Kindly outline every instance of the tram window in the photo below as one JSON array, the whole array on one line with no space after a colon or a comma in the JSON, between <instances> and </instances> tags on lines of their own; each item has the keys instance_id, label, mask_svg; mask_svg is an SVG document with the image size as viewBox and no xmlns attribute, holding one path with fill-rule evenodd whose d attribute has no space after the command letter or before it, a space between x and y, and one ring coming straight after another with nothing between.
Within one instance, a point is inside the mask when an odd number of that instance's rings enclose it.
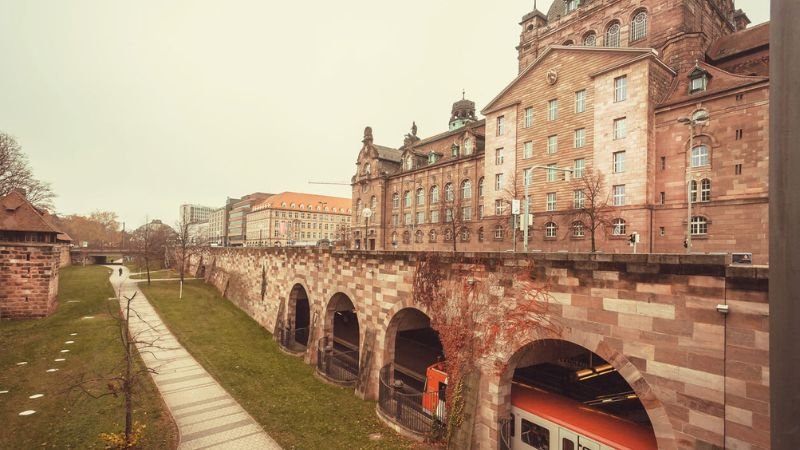
<instances>
[{"instance_id":1,"label":"tram window","mask_svg":"<svg viewBox=\"0 0 800 450\"><path fill-rule=\"evenodd\" d=\"M521 418L521 441L538 450L549 450L549 430L536 424Z\"/></svg>"},{"instance_id":2,"label":"tram window","mask_svg":"<svg viewBox=\"0 0 800 450\"><path fill-rule=\"evenodd\" d=\"M510 422L510 436L513 437L515 436L515 416L512 412Z\"/></svg>"},{"instance_id":3,"label":"tram window","mask_svg":"<svg viewBox=\"0 0 800 450\"><path fill-rule=\"evenodd\" d=\"M574 442L571 440L567 438L563 438L562 441L561 450L574 450Z\"/></svg>"}]
</instances>

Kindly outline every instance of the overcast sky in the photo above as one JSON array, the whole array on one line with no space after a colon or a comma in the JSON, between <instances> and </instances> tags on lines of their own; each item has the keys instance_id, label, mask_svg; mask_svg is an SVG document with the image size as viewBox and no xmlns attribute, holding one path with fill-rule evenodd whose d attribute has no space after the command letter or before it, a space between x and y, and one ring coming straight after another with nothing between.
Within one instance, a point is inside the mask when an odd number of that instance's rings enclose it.
<instances>
[{"instance_id":1,"label":"overcast sky","mask_svg":"<svg viewBox=\"0 0 800 450\"><path fill-rule=\"evenodd\" d=\"M463 88L480 109L516 75L520 17L532 9L533 0L489 1L450 1L408 0L397 2L362 0L288 2L245 0L129 1L103 0L0 0L0 52L4 66L0 73L0 129L16 137L28 155L37 176L53 185L58 213L87 213L96 210L115 210L130 228L144 222L145 215L174 223L181 202L221 206L227 198L255 192L299 191L350 197L350 186L309 185L307 181L350 182L365 125L373 126L376 143L398 147L415 119L422 137L446 130L452 102L459 99ZM768 1L738 0L737 7L745 9L754 24L768 20ZM539 0L539 9L546 11L552 0Z\"/></svg>"}]
</instances>

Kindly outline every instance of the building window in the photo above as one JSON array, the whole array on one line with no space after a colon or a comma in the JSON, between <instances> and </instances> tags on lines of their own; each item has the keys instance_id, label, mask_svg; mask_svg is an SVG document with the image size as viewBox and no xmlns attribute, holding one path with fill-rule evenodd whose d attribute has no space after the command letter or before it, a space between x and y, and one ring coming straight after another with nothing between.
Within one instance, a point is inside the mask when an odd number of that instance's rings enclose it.
<instances>
[{"instance_id":1,"label":"building window","mask_svg":"<svg viewBox=\"0 0 800 450\"><path fill-rule=\"evenodd\" d=\"M555 211L556 209L556 193L554 192L549 192L551 193L547 193L546 206L546 210L549 211Z\"/></svg>"},{"instance_id":2,"label":"building window","mask_svg":"<svg viewBox=\"0 0 800 450\"><path fill-rule=\"evenodd\" d=\"M497 127L497 136L502 136L504 133L504 116L498 116L496 121Z\"/></svg>"},{"instance_id":3,"label":"building window","mask_svg":"<svg viewBox=\"0 0 800 450\"><path fill-rule=\"evenodd\" d=\"M741 140L743 137L743 129L737 129L735 132L735 140Z\"/></svg>"},{"instance_id":4,"label":"building window","mask_svg":"<svg viewBox=\"0 0 800 450\"><path fill-rule=\"evenodd\" d=\"M478 207L478 219L480 220L484 218L484 205L482 204L481 203Z\"/></svg>"},{"instance_id":5,"label":"building window","mask_svg":"<svg viewBox=\"0 0 800 450\"><path fill-rule=\"evenodd\" d=\"M627 100L627 76L622 76L614 79L614 102L621 102Z\"/></svg>"},{"instance_id":6,"label":"building window","mask_svg":"<svg viewBox=\"0 0 800 450\"><path fill-rule=\"evenodd\" d=\"M445 211L445 223L451 223L453 220L453 209L451 208L446 208Z\"/></svg>"},{"instance_id":7,"label":"building window","mask_svg":"<svg viewBox=\"0 0 800 450\"><path fill-rule=\"evenodd\" d=\"M567 14L571 12L576 10L580 3L580 0L566 0L565 3L565 14Z\"/></svg>"},{"instance_id":8,"label":"building window","mask_svg":"<svg viewBox=\"0 0 800 450\"><path fill-rule=\"evenodd\" d=\"M416 200L417 206L421 206L425 204L425 196L424 189L420 188L418 188L416 192Z\"/></svg>"},{"instance_id":9,"label":"building window","mask_svg":"<svg viewBox=\"0 0 800 450\"><path fill-rule=\"evenodd\" d=\"M620 46L620 25L617 21L609 26L606 32L605 45L607 47L615 47L615 48Z\"/></svg>"},{"instance_id":10,"label":"building window","mask_svg":"<svg viewBox=\"0 0 800 450\"><path fill-rule=\"evenodd\" d=\"M532 183L532 168L527 168L523 170L523 186L530 186Z\"/></svg>"},{"instance_id":11,"label":"building window","mask_svg":"<svg viewBox=\"0 0 800 450\"><path fill-rule=\"evenodd\" d=\"M625 117L621 118L614 119L613 124L613 139L616 140L624 138L626 135L626 126Z\"/></svg>"},{"instance_id":12,"label":"building window","mask_svg":"<svg viewBox=\"0 0 800 450\"><path fill-rule=\"evenodd\" d=\"M431 200L430 203L433 204L437 204L439 201L439 190L438 186L435 185L431 188L430 193Z\"/></svg>"},{"instance_id":13,"label":"building window","mask_svg":"<svg viewBox=\"0 0 800 450\"><path fill-rule=\"evenodd\" d=\"M660 159L660 166L662 171L666 169L666 158L665 156L661 156Z\"/></svg>"},{"instance_id":14,"label":"building window","mask_svg":"<svg viewBox=\"0 0 800 450\"><path fill-rule=\"evenodd\" d=\"M431 211L430 212L430 222L434 224L439 222L439 211L437 210L433 210Z\"/></svg>"},{"instance_id":15,"label":"building window","mask_svg":"<svg viewBox=\"0 0 800 450\"><path fill-rule=\"evenodd\" d=\"M579 159L574 160L574 166L573 177L576 178L581 178L584 176L585 166L585 159L581 158Z\"/></svg>"},{"instance_id":16,"label":"building window","mask_svg":"<svg viewBox=\"0 0 800 450\"><path fill-rule=\"evenodd\" d=\"M374 212L377 208L377 200L376 196L372 196L370 202L370 206L373 211Z\"/></svg>"},{"instance_id":17,"label":"building window","mask_svg":"<svg viewBox=\"0 0 800 450\"><path fill-rule=\"evenodd\" d=\"M422 211L416 213L416 223L419 224L424 224L425 222L425 215L424 211Z\"/></svg>"},{"instance_id":18,"label":"building window","mask_svg":"<svg viewBox=\"0 0 800 450\"><path fill-rule=\"evenodd\" d=\"M357 214L360 216L362 212L363 208L362 200L360 199L358 199L356 203L356 206Z\"/></svg>"},{"instance_id":19,"label":"building window","mask_svg":"<svg viewBox=\"0 0 800 450\"><path fill-rule=\"evenodd\" d=\"M445 200L449 202L450 202L454 200L454 194L453 187L451 183L447 183L445 187Z\"/></svg>"},{"instance_id":20,"label":"building window","mask_svg":"<svg viewBox=\"0 0 800 450\"><path fill-rule=\"evenodd\" d=\"M533 145L532 141L528 141L523 143L523 159L528 159L532 157L533 155Z\"/></svg>"},{"instance_id":21,"label":"building window","mask_svg":"<svg viewBox=\"0 0 800 450\"><path fill-rule=\"evenodd\" d=\"M548 222L545 226L545 238L556 238L557 234L557 225L553 222Z\"/></svg>"},{"instance_id":22,"label":"building window","mask_svg":"<svg viewBox=\"0 0 800 450\"><path fill-rule=\"evenodd\" d=\"M741 103L743 101L744 95L745 94L736 94L735 99L737 103Z\"/></svg>"},{"instance_id":23,"label":"building window","mask_svg":"<svg viewBox=\"0 0 800 450\"><path fill-rule=\"evenodd\" d=\"M704 145L700 145L693 148L691 154L691 167L700 167L709 165L709 154L708 147Z\"/></svg>"},{"instance_id":24,"label":"building window","mask_svg":"<svg viewBox=\"0 0 800 450\"><path fill-rule=\"evenodd\" d=\"M743 166L742 164L736 164L735 167L735 175L740 175L742 174L742 170Z\"/></svg>"},{"instance_id":25,"label":"building window","mask_svg":"<svg viewBox=\"0 0 800 450\"><path fill-rule=\"evenodd\" d=\"M593 32L589 32L584 36L583 41L583 45L585 46L589 46L593 47L596 46L596 42L597 38L596 34Z\"/></svg>"},{"instance_id":26,"label":"building window","mask_svg":"<svg viewBox=\"0 0 800 450\"><path fill-rule=\"evenodd\" d=\"M580 148L584 147L586 138L586 130L583 128L579 128L581 129L576 129L574 133L574 144L575 148Z\"/></svg>"},{"instance_id":27,"label":"building window","mask_svg":"<svg viewBox=\"0 0 800 450\"><path fill-rule=\"evenodd\" d=\"M418 243L422 243L424 234L423 233L421 230L417 230L415 233L415 242Z\"/></svg>"},{"instance_id":28,"label":"building window","mask_svg":"<svg viewBox=\"0 0 800 450\"><path fill-rule=\"evenodd\" d=\"M613 152L613 173L623 173L625 170L625 165L626 151Z\"/></svg>"},{"instance_id":29,"label":"building window","mask_svg":"<svg viewBox=\"0 0 800 450\"><path fill-rule=\"evenodd\" d=\"M557 135L552 135L547 138L547 148L548 154L555 154L557 151L558 143L558 139Z\"/></svg>"},{"instance_id":30,"label":"building window","mask_svg":"<svg viewBox=\"0 0 800 450\"><path fill-rule=\"evenodd\" d=\"M548 102L548 120L551 121L557 120L558 116L558 101L557 99L553 99Z\"/></svg>"},{"instance_id":31,"label":"building window","mask_svg":"<svg viewBox=\"0 0 800 450\"><path fill-rule=\"evenodd\" d=\"M469 180L464 180L462 183L462 198L465 199L471 199L472 195L471 186L471 181Z\"/></svg>"},{"instance_id":32,"label":"building window","mask_svg":"<svg viewBox=\"0 0 800 450\"><path fill-rule=\"evenodd\" d=\"M398 214L392 214L392 225L394 226L398 226L399 224L399 218Z\"/></svg>"},{"instance_id":33,"label":"building window","mask_svg":"<svg viewBox=\"0 0 800 450\"><path fill-rule=\"evenodd\" d=\"M482 176L479 180L478 189L478 193L480 198L483 198L484 196L484 179Z\"/></svg>"},{"instance_id":34,"label":"building window","mask_svg":"<svg viewBox=\"0 0 800 450\"><path fill-rule=\"evenodd\" d=\"M483 227L480 227L478 231L478 240L481 242L483 242L485 238L484 229Z\"/></svg>"},{"instance_id":35,"label":"building window","mask_svg":"<svg viewBox=\"0 0 800 450\"><path fill-rule=\"evenodd\" d=\"M429 233L429 241L432 242L436 242L437 238L437 234L435 229L434 231L433 228Z\"/></svg>"},{"instance_id":36,"label":"building window","mask_svg":"<svg viewBox=\"0 0 800 450\"><path fill-rule=\"evenodd\" d=\"M624 219L619 218L612 220L612 235L619 236L626 235L626 223Z\"/></svg>"},{"instance_id":37,"label":"building window","mask_svg":"<svg viewBox=\"0 0 800 450\"><path fill-rule=\"evenodd\" d=\"M405 191L404 194L404 207L408 208L409 207L412 205L412 196L410 191Z\"/></svg>"},{"instance_id":38,"label":"building window","mask_svg":"<svg viewBox=\"0 0 800 450\"><path fill-rule=\"evenodd\" d=\"M504 229L502 225L496 225L494 229L494 237L496 240L500 240L504 239Z\"/></svg>"},{"instance_id":39,"label":"building window","mask_svg":"<svg viewBox=\"0 0 800 450\"><path fill-rule=\"evenodd\" d=\"M710 179L702 179L700 183L700 200L703 202L707 202L711 200L711 183Z\"/></svg>"},{"instance_id":40,"label":"building window","mask_svg":"<svg viewBox=\"0 0 800 450\"><path fill-rule=\"evenodd\" d=\"M495 200L495 215L499 216L503 214L503 204L502 200Z\"/></svg>"},{"instance_id":41,"label":"building window","mask_svg":"<svg viewBox=\"0 0 800 450\"><path fill-rule=\"evenodd\" d=\"M647 33L646 26L647 28L647 14L645 11L641 11L634 16L631 26L631 35L630 39L632 43L633 42L645 38Z\"/></svg>"},{"instance_id":42,"label":"building window","mask_svg":"<svg viewBox=\"0 0 800 450\"><path fill-rule=\"evenodd\" d=\"M468 138L464 140L464 154L467 155L471 155L473 150L472 141Z\"/></svg>"},{"instance_id":43,"label":"building window","mask_svg":"<svg viewBox=\"0 0 800 450\"><path fill-rule=\"evenodd\" d=\"M580 90L575 93L575 112L580 113L585 112L586 108L586 90Z\"/></svg>"},{"instance_id":44,"label":"building window","mask_svg":"<svg viewBox=\"0 0 800 450\"><path fill-rule=\"evenodd\" d=\"M503 152L503 148L499 148L495 150L495 164L498 165L502 165L504 161Z\"/></svg>"},{"instance_id":45,"label":"building window","mask_svg":"<svg viewBox=\"0 0 800 450\"><path fill-rule=\"evenodd\" d=\"M613 206L621 206L625 205L625 185L613 185Z\"/></svg>"},{"instance_id":46,"label":"building window","mask_svg":"<svg viewBox=\"0 0 800 450\"><path fill-rule=\"evenodd\" d=\"M661 191L660 194L659 201L660 199L660 204L663 205L665 204L665 192Z\"/></svg>"},{"instance_id":47,"label":"building window","mask_svg":"<svg viewBox=\"0 0 800 450\"><path fill-rule=\"evenodd\" d=\"M547 165L547 182L553 182L557 181L557 171L556 169L557 165L556 163L552 163Z\"/></svg>"},{"instance_id":48,"label":"building window","mask_svg":"<svg viewBox=\"0 0 800 450\"><path fill-rule=\"evenodd\" d=\"M525 109L524 116L524 128L531 128L533 124L533 107L529 107Z\"/></svg>"},{"instance_id":49,"label":"building window","mask_svg":"<svg viewBox=\"0 0 800 450\"><path fill-rule=\"evenodd\" d=\"M451 229L447 228L446 228L444 232L444 240L448 242L452 240L452 233Z\"/></svg>"},{"instance_id":50,"label":"building window","mask_svg":"<svg viewBox=\"0 0 800 450\"><path fill-rule=\"evenodd\" d=\"M706 218L702 216L693 216L692 218L690 230L692 235L706 235L708 232L708 222Z\"/></svg>"},{"instance_id":51,"label":"building window","mask_svg":"<svg viewBox=\"0 0 800 450\"><path fill-rule=\"evenodd\" d=\"M583 190L575 190L574 193L574 203L573 205L574 209L581 209L585 207L585 195Z\"/></svg>"},{"instance_id":52,"label":"building window","mask_svg":"<svg viewBox=\"0 0 800 450\"><path fill-rule=\"evenodd\" d=\"M503 174L501 173L495 175L495 191L499 191L503 189Z\"/></svg>"},{"instance_id":53,"label":"building window","mask_svg":"<svg viewBox=\"0 0 800 450\"><path fill-rule=\"evenodd\" d=\"M433 164L437 161L438 157L439 156L435 153L431 152L428 156L428 162L429 164Z\"/></svg>"},{"instance_id":54,"label":"building window","mask_svg":"<svg viewBox=\"0 0 800 450\"><path fill-rule=\"evenodd\" d=\"M701 74L690 79L690 94L697 92L705 91L707 89L708 79L705 74Z\"/></svg>"},{"instance_id":55,"label":"building window","mask_svg":"<svg viewBox=\"0 0 800 450\"><path fill-rule=\"evenodd\" d=\"M410 233L409 231L405 231L403 234L403 243L406 244L410 244Z\"/></svg>"},{"instance_id":56,"label":"building window","mask_svg":"<svg viewBox=\"0 0 800 450\"><path fill-rule=\"evenodd\" d=\"M585 236L585 232L584 225L581 221L577 221L572 223L572 236L576 238L583 237Z\"/></svg>"},{"instance_id":57,"label":"building window","mask_svg":"<svg viewBox=\"0 0 800 450\"><path fill-rule=\"evenodd\" d=\"M460 233L462 242L466 242L469 241L470 235L469 229L465 227L463 227Z\"/></svg>"},{"instance_id":58,"label":"building window","mask_svg":"<svg viewBox=\"0 0 800 450\"><path fill-rule=\"evenodd\" d=\"M413 224L412 219L412 214L410 213L405 213L404 216L404 225L411 225Z\"/></svg>"},{"instance_id":59,"label":"building window","mask_svg":"<svg viewBox=\"0 0 800 450\"><path fill-rule=\"evenodd\" d=\"M408 156L405 160L405 169L407 170L411 170L413 167L413 158L412 156Z\"/></svg>"}]
</instances>

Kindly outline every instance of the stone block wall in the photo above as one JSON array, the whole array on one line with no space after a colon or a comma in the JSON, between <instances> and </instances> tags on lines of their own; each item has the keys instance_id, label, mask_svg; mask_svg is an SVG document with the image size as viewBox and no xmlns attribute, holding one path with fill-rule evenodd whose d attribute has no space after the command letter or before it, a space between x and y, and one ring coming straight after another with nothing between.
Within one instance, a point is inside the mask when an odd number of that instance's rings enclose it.
<instances>
[{"instance_id":1,"label":"stone block wall","mask_svg":"<svg viewBox=\"0 0 800 450\"><path fill-rule=\"evenodd\" d=\"M50 245L27 243L0 243L0 319L21 319L45 317L54 312L57 306L57 298L59 275L59 270L64 259L63 247ZM67 261L69 254L67 250Z\"/></svg>"},{"instance_id":2,"label":"stone block wall","mask_svg":"<svg viewBox=\"0 0 800 450\"><path fill-rule=\"evenodd\" d=\"M769 449L769 398L767 269L728 266L725 256L690 255L550 254L515 255L498 253L432 254L389 252L345 252L304 249L210 249L193 262L193 268L269 331L287 320L286 305L293 287L298 284L307 291L311 312L311 329L306 362L315 362L317 340L328 332L329 302L337 292L347 295L354 305L359 323L361 350L374 352L358 393L367 398L376 398L379 369L392 361L395 325L392 320L403 308L416 308L428 315L441 314L415 302L412 292L418 258L435 258L446 277L441 288L452 294L447 314L463 314L463 293L471 290L469 302L480 305L481 329L474 332L482 342L491 324L507 329L520 320L517 314L531 291L547 292L544 317L554 325L547 327L532 325L511 334L500 332L496 341L475 359L479 371L476 408L468 412L471 425L466 432L474 448L498 449L499 421L509 415L512 372L519 362L530 357L531 344L548 338L568 341L595 352L614 366L640 398L651 420L660 449L724 448ZM728 315L717 312L717 304L729 304Z\"/></svg>"}]
</instances>

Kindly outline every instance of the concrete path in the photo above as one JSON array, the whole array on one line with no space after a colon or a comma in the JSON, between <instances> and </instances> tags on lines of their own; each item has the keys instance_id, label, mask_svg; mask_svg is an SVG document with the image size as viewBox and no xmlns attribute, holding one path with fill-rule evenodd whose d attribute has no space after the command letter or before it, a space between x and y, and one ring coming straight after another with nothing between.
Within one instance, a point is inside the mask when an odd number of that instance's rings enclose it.
<instances>
[{"instance_id":1,"label":"concrete path","mask_svg":"<svg viewBox=\"0 0 800 450\"><path fill-rule=\"evenodd\" d=\"M281 448L254 420L205 370L176 340L137 286L138 282L147 280L129 280L129 270L123 266L123 276L119 275L119 266L109 266L113 271L110 281L118 293L121 284L123 296L129 297L136 293L136 297L132 303L132 316L129 324L132 334L141 341L154 342L154 346L139 345L139 351L146 365L157 372L153 378L178 427L180 436L179 450L221 449L242 450L280 449Z\"/></svg>"}]
</instances>

